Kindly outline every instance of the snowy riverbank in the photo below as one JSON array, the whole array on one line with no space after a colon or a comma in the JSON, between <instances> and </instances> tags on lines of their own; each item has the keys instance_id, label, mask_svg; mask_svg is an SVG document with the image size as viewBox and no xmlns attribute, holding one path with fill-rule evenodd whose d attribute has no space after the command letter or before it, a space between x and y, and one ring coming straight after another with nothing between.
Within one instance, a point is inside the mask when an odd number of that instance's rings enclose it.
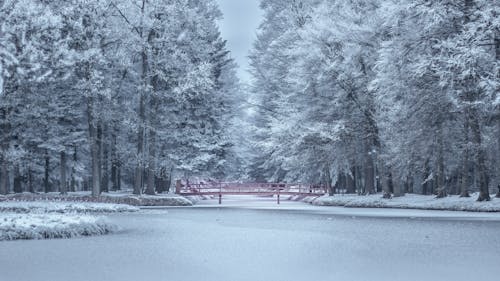
<instances>
[{"instance_id":1,"label":"snowy riverbank","mask_svg":"<svg viewBox=\"0 0 500 281\"><path fill-rule=\"evenodd\" d=\"M92 197L90 192L70 192L66 195L62 195L59 193L30 193L10 194L6 196L0 196L0 201L60 201L83 202L108 203L132 205L133 206L190 206L194 204L189 200L181 196L174 194L142 195L134 195L129 191L122 191L120 192L115 192L103 193L98 197Z\"/></svg>"},{"instance_id":2,"label":"snowy riverbank","mask_svg":"<svg viewBox=\"0 0 500 281\"><path fill-rule=\"evenodd\" d=\"M0 203L0 213L77 213L106 213L129 212L134 212L139 210L139 208L133 206L122 204L117 204L81 202L66 202L58 201L60 202L50 201L6 201Z\"/></svg>"},{"instance_id":3,"label":"snowy riverbank","mask_svg":"<svg viewBox=\"0 0 500 281\"><path fill-rule=\"evenodd\" d=\"M432 210L464 211L473 212L500 212L500 198L496 198L492 197L492 200L488 202L477 202L477 193L468 198L461 198L458 196L450 196L438 199L434 196L410 194L400 197L395 197L391 199L383 199L379 193L374 195L361 196L355 195L345 195L325 196L316 198L312 197L303 199L304 202L319 206L337 206L353 208L392 208L409 209Z\"/></svg>"},{"instance_id":4,"label":"snowy riverbank","mask_svg":"<svg viewBox=\"0 0 500 281\"><path fill-rule=\"evenodd\" d=\"M139 210L138 208L126 205L97 203L71 202L52 202L48 201L42 202L0 201L0 241L5 240L34 239L69 238L81 236L102 235L115 231L117 227L106 220L106 218L95 216L89 214L128 212L134 212Z\"/></svg>"}]
</instances>

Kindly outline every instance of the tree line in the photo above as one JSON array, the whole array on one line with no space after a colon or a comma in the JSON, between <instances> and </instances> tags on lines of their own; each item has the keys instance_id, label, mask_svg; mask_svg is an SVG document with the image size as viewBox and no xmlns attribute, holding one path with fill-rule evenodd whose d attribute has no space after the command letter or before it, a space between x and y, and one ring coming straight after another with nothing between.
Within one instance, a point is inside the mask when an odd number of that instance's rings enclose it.
<instances>
[{"instance_id":1,"label":"tree line","mask_svg":"<svg viewBox=\"0 0 500 281\"><path fill-rule=\"evenodd\" d=\"M490 200L490 190L500 183L500 70L500 5L498 1L478 0L366 0L344 1L316 0L267 0L261 2L264 18L250 56L253 78L250 102L257 104L252 116L252 144L258 151L249 167L249 176L261 180L319 182L327 185L332 195L340 189L365 194L383 191L386 197L403 195L407 191L443 197L450 193L468 197L471 191L479 191L478 201Z\"/></svg>"},{"instance_id":2,"label":"tree line","mask_svg":"<svg viewBox=\"0 0 500 281\"><path fill-rule=\"evenodd\" d=\"M233 125L233 110L240 87L235 72L236 65L231 58L216 23L222 14L213 0L78 0L56 1L34 0L2 0L0 4L0 194L25 191L36 192L91 190L94 197L105 191L122 189L122 184L132 187L135 194L151 194L167 191L174 176L195 174L222 177L229 173L237 160L232 141L225 132Z\"/></svg>"}]
</instances>

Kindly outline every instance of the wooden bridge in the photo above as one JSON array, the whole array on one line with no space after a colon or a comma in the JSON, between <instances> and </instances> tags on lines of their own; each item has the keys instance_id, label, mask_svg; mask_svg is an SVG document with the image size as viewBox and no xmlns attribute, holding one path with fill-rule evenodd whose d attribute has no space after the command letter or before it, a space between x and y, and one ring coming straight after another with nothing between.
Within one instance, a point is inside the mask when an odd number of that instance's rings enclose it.
<instances>
[{"instance_id":1,"label":"wooden bridge","mask_svg":"<svg viewBox=\"0 0 500 281\"><path fill-rule=\"evenodd\" d=\"M272 196L276 195L277 204L280 204L280 195L287 195L312 196L321 196L327 193L327 191L325 187L321 185L303 184L279 183L248 183L226 182L181 183L179 180L176 185L176 194L187 196L201 195L218 196L219 200L219 204L222 204L222 195L247 195L268 196Z\"/></svg>"}]
</instances>

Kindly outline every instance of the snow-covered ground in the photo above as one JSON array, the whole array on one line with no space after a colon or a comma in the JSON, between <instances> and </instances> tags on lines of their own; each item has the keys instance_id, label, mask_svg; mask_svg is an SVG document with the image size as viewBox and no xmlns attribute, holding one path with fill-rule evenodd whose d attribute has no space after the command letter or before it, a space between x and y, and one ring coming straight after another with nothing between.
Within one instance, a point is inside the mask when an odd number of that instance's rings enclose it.
<instances>
[{"instance_id":1,"label":"snow-covered ground","mask_svg":"<svg viewBox=\"0 0 500 281\"><path fill-rule=\"evenodd\" d=\"M110 221L122 229L113 235L59 240L0 242L1 280L30 281L34 280L73 281L103 280L112 281L144 280L215 281L303 281L318 280L423 281L443 280L466 281L472 280L491 281L499 280L495 269L500 258L500 217L498 213L475 213L390 209L359 209L315 206L297 202L283 201L279 207L272 198L233 197L223 197L223 205L218 207L217 200L201 201L196 207L143 210L139 212L109 215ZM446 214L464 214L474 219L465 220L455 217L448 218ZM367 213L379 210L378 216L360 215L357 211ZM420 214L429 214L424 218L405 216ZM20 270L28 260L30 270Z\"/></svg>"},{"instance_id":2,"label":"snow-covered ground","mask_svg":"<svg viewBox=\"0 0 500 281\"><path fill-rule=\"evenodd\" d=\"M12 212L15 213L104 213L127 212L134 212L139 210L139 208L133 206L122 204L97 203L87 202L41 201L6 201L4 202L0 202L0 213Z\"/></svg>"},{"instance_id":3,"label":"snow-covered ground","mask_svg":"<svg viewBox=\"0 0 500 281\"><path fill-rule=\"evenodd\" d=\"M339 206L357 208L391 208L410 209L433 210L465 211L472 212L500 212L500 198L496 198L492 197L492 200L488 202L477 202L477 193L468 198L461 198L458 196L450 196L438 199L433 196L429 196L410 194L400 197L395 197L391 199L383 199L379 193L374 195L361 196L353 195L347 195L325 196L317 198L311 197L304 201L319 206Z\"/></svg>"},{"instance_id":4,"label":"snow-covered ground","mask_svg":"<svg viewBox=\"0 0 500 281\"><path fill-rule=\"evenodd\" d=\"M102 193L100 197L92 197L90 192L86 191L78 192L69 192L66 196L56 192L50 193L35 193L37 194L30 193L12 194L5 196L0 196L0 202L8 200L29 201L51 200L52 201L67 201L90 202L125 204L136 206L191 206L193 203L189 200L179 195L173 194L143 195L137 196L138 195L133 195L131 190L122 190L122 191Z\"/></svg>"},{"instance_id":5,"label":"snow-covered ground","mask_svg":"<svg viewBox=\"0 0 500 281\"><path fill-rule=\"evenodd\" d=\"M85 236L105 234L116 230L116 226L108 222L105 218L88 215L90 214L103 213L135 212L139 210L138 208L126 205L97 203L55 202L46 201L40 202L4 201L6 202L0 202L0 240L35 239L64 238L70 238L78 236Z\"/></svg>"}]
</instances>

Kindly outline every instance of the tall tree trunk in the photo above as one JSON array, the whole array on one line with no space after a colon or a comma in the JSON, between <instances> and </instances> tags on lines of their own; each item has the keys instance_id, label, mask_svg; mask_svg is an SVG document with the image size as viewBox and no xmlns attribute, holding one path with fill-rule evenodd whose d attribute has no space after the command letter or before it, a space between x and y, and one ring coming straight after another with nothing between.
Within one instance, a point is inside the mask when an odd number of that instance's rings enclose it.
<instances>
[{"instance_id":1,"label":"tall tree trunk","mask_svg":"<svg viewBox=\"0 0 500 281\"><path fill-rule=\"evenodd\" d=\"M146 51L145 46L142 52L141 57L142 61L141 78L143 84L143 88L140 92L139 111L139 119L138 142L138 161L135 174L135 178L134 189L133 193L139 196L142 192L144 168L144 164L145 132L146 120L145 116L146 104L146 93L149 89L148 76L148 60ZM143 38L144 33L144 29L143 25L144 21L146 0L142 0L141 13L141 26L140 31Z\"/></svg>"},{"instance_id":2,"label":"tall tree trunk","mask_svg":"<svg viewBox=\"0 0 500 281\"><path fill-rule=\"evenodd\" d=\"M328 191L329 196L334 196L335 192L334 184L333 186L332 184L332 180L330 172L330 166L326 167L324 172L324 176L323 176L326 187Z\"/></svg>"},{"instance_id":3,"label":"tall tree trunk","mask_svg":"<svg viewBox=\"0 0 500 281\"><path fill-rule=\"evenodd\" d=\"M355 178L355 168L353 167L351 167L351 173L350 175L346 175L346 193L349 194L354 194L356 189Z\"/></svg>"},{"instance_id":4,"label":"tall tree trunk","mask_svg":"<svg viewBox=\"0 0 500 281\"><path fill-rule=\"evenodd\" d=\"M77 185L76 176L76 166L75 168L78 159L77 158L77 151L76 144L73 148L73 161L71 171L71 178L70 189L73 193L74 192L77 190L76 185Z\"/></svg>"},{"instance_id":5,"label":"tall tree trunk","mask_svg":"<svg viewBox=\"0 0 500 281\"><path fill-rule=\"evenodd\" d=\"M118 176L118 168L119 170L118 163L117 142L117 131L114 127L112 134L111 145L111 172L112 190L116 191L117 190L119 189L119 185L118 181L120 180Z\"/></svg>"},{"instance_id":6,"label":"tall tree trunk","mask_svg":"<svg viewBox=\"0 0 500 281\"><path fill-rule=\"evenodd\" d=\"M121 190L121 164L119 161L116 168L117 172L116 178L117 178L116 182L117 186L117 190Z\"/></svg>"},{"instance_id":7,"label":"tall tree trunk","mask_svg":"<svg viewBox=\"0 0 500 281\"><path fill-rule=\"evenodd\" d=\"M98 168L98 173L99 181L100 185L99 194L101 194L103 190L102 174L103 168L102 170L103 162L103 130L102 121L98 119L97 126L97 139L98 159L97 157L98 164L97 162Z\"/></svg>"},{"instance_id":8,"label":"tall tree trunk","mask_svg":"<svg viewBox=\"0 0 500 281\"><path fill-rule=\"evenodd\" d=\"M109 164L109 149L107 135L107 127L106 125L103 129L102 140L101 138L102 162L102 169L101 192L109 192L109 168L108 170Z\"/></svg>"},{"instance_id":9,"label":"tall tree trunk","mask_svg":"<svg viewBox=\"0 0 500 281\"><path fill-rule=\"evenodd\" d=\"M155 139L155 134L154 129L151 129L149 133L149 147L148 166L147 183L147 187L145 193L149 195L154 195L155 193L155 169L156 171L155 162L156 153L155 148L156 144Z\"/></svg>"},{"instance_id":10,"label":"tall tree trunk","mask_svg":"<svg viewBox=\"0 0 500 281\"><path fill-rule=\"evenodd\" d=\"M393 190L391 188L392 184L392 180L390 178L390 172L388 168L384 165L380 165L379 167L379 171L382 178L382 184L383 194L382 198L385 199L391 199L392 197L392 192Z\"/></svg>"},{"instance_id":11,"label":"tall tree trunk","mask_svg":"<svg viewBox=\"0 0 500 281\"><path fill-rule=\"evenodd\" d=\"M366 194L374 194L375 192L375 168L374 161L373 148L371 144L371 142L370 142L366 144L365 149L365 190L364 190Z\"/></svg>"},{"instance_id":12,"label":"tall tree trunk","mask_svg":"<svg viewBox=\"0 0 500 281\"><path fill-rule=\"evenodd\" d=\"M14 193L21 193L23 192L22 183L22 179L20 171L20 168L18 163L17 162L14 166L13 173L13 189Z\"/></svg>"},{"instance_id":13,"label":"tall tree trunk","mask_svg":"<svg viewBox=\"0 0 500 281\"><path fill-rule=\"evenodd\" d=\"M49 180L50 174L50 159L47 149L45 152L45 157L44 176L44 191L45 193L49 193L51 191L50 188L50 178Z\"/></svg>"},{"instance_id":14,"label":"tall tree trunk","mask_svg":"<svg viewBox=\"0 0 500 281\"><path fill-rule=\"evenodd\" d=\"M477 201L487 201L491 200L489 192L489 182L487 172L486 161L486 157L484 149L482 146L482 139L480 127L478 114L475 109L469 109L469 117L473 143L476 149L476 169L478 174L479 180L479 189L480 193Z\"/></svg>"},{"instance_id":15,"label":"tall tree trunk","mask_svg":"<svg viewBox=\"0 0 500 281\"><path fill-rule=\"evenodd\" d=\"M60 193L64 195L67 194L67 183L66 172L67 160L66 153L64 150L60 152Z\"/></svg>"},{"instance_id":16,"label":"tall tree trunk","mask_svg":"<svg viewBox=\"0 0 500 281\"><path fill-rule=\"evenodd\" d=\"M431 172L430 167L429 158L427 158L424 164L424 169L422 187L422 194L425 195L432 194L432 185L433 180L428 178L431 176Z\"/></svg>"},{"instance_id":17,"label":"tall tree trunk","mask_svg":"<svg viewBox=\"0 0 500 281\"><path fill-rule=\"evenodd\" d=\"M0 194L4 195L8 194L8 172L7 161L6 161L3 156L2 158L0 158L1 161L0 166Z\"/></svg>"},{"instance_id":18,"label":"tall tree trunk","mask_svg":"<svg viewBox=\"0 0 500 281\"><path fill-rule=\"evenodd\" d=\"M438 146L437 169L437 176L436 174L437 180L437 198L443 198L448 196L447 191L445 183L444 160L444 140L442 124L440 124L438 130Z\"/></svg>"},{"instance_id":19,"label":"tall tree trunk","mask_svg":"<svg viewBox=\"0 0 500 281\"><path fill-rule=\"evenodd\" d=\"M142 193L143 180L144 168L144 157L145 135L145 95L144 91L146 91L147 85L144 85L145 90L141 91L140 97L139 114L139 124L137 153L138 157L138 161L135 174L134 194L139 195ZM146 54L143 54L143 71L146 71L146 57L145 59ZM144 81L147 78L143 77Z\"/></svg>"},{"instance_id":20,"label":"tall tree trunk","mask_svg":"<svg viewBox=\"0 0 500 281\"><path fill-rule=\"evenodd\" d=\"M470 197L469 190L470 186L470 182L469 159L469 153L470 155L469 148L469 127L466 120L464 124L464 148L462 160L462 164L461 171L462 169L461 178L461 186L460 197Z\"/></svg>"},{"instance_id":21,"label":"tall tree trunk","mask_svg":"<svg viewBox=\"0 0 500 281\"><path fill-rule=\"evenodd\" d=\"M94 103L93 97L88 97L88 109L87 107L88 112L89 132L90 141L91 159L92 175L91 179L92 183L92 196L96 197L100 195L100 166L99 159L100 157L99 152L99 148L98 131L97 126L95 122L97 122L94 117L94 106L93 101Z\"/></svg>"},{"instance_id":22,"label":"tall tree trunk","mask_svg":"<svg viewBox=\"0 0 500 281\"><path fill-rule=\"evenodd\" d=\"M34 185L33 180L33 172L31 166L32 165L28 165L27 172L27 179L28 191L31 193L35 193Z\"/></svg>"},{"instance_id":23,"label":"tall tree trunk","mask_svg":"<svg viewBox=\"0 0 500 281\"><path fill-rule=\"evenodd\" d=\"M149 139L148 143L149 147L148 152L148 164L147 183L146 194L151 195L155 195L156 161L156 129L155 124L156 126L157 104L157 100L153 94L150 99L149 122L149 133L148 135ZM157 82L155 77L152 80L153 91L157 91Z\"/></svg>"}]
</instances>

